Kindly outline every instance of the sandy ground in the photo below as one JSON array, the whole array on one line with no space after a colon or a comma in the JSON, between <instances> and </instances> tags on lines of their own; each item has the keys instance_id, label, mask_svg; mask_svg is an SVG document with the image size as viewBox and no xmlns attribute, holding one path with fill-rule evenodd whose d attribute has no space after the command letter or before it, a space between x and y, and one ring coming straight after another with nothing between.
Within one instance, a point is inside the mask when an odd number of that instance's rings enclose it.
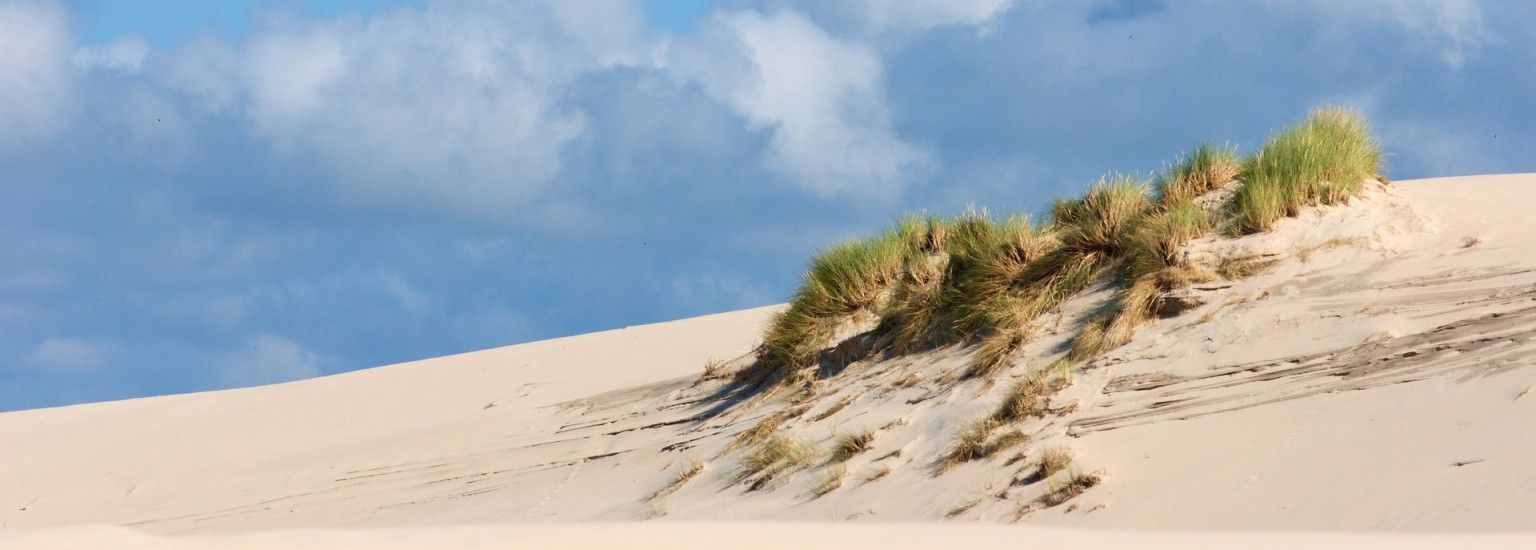
<instances>
[{"instance_id":1,"label":"sandy ground","mask_svg":"<svg viewBox=\"0 0 1536 550\"><path fill-rule=\"evenodd\" d=\"M1191 292L1202 305L1143 329L1131 343L1090 363L1052 404L1061 413L1024 426L1030 441L995 457L940 472L938 465L958 429L995 407L1008 383L943 382L974 353L964 346L853 361L804 403L756 399L698 375L710 359L742 367L774 308L762 308L495 349L271 386L0 414L0 547L76 548L111 539L115 547L330 547L388 542L396 547L605 546L617 537L687 548L713 543L858 547L928 547L960 537L977 548L1036 540L1082 545L1293 547L1326 544L1353 547L1531 547L1536 538L1536 369L1529 368L1536 346L1536 219L1525 212L1536 174L1401 181L1347 206L1311 211L1265 235L1196 242L1191 257L1242 257L1273 264L1257 276L1200 285ZM772 414L796 409L780 429L825 450L837 435L867 429L876 433L873 448L839 467L818 463L756 490L741 482L733 436ZM1101 287L1068 303L1004 377L1018 377L1049 363L1110 291ZM1071 447L1077 471L1102 473L1104 482L1064 505L1046 508L1038 500L1061 481L1030 476L1045 448ZM697 459L702 473L666 492L680 467ZM816 488L841 472L841 485L819 496Z\"/></svg>"}]
</instances>

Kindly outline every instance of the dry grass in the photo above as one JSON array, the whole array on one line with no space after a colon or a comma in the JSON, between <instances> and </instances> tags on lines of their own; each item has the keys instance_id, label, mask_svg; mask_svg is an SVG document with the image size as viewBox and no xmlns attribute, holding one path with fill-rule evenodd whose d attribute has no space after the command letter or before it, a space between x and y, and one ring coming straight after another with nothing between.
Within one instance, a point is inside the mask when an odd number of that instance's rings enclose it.
<instances>
[{"instance_id":1,"label":"dry grass","mask_svg":"<svg viewBox=\"0 0 1536 550\"><path fill-rule=\"evenodd\" d=\"M970 424L956 436L942 466L945 468L987 456L988 443L993 431L1000 426L999 422L990 418L983 418L975 421Z\"/></svg>"},{"instance_id":2,"label":"dry grass","mask_svg":"<svg viewBox=\"0 0 1536 550\"><path fill-rule=\"evenodd\" d=\"M692 459L686 464L680 467L672 481L664 487L652 493L645 498L646 501L652 501L671 494L675 492L690 480L695 477L704 470L706 466L706 462L700 459Z\"/></svg>"},{"instance_id":3,"label":"dry grass","mask_svg":"<svg viewBox=\"0 0 1536 550\"><path fill-rule=\"evenodd\" d=\"M712 358L705 362L703 373L702 371L699 381L708 381L726 378L728 375L727 370L728 364L724 361Z\"/></svg>"},{"instance_id":4,"label":"dry grass","mask_svg":"<svg viewBox=\"0 0 1536 550\"><path fill-rule=\"evenodd\" d=\"M1281 258L1277 256L1251 256L1240 258L1222 258L1215 271L1217 275L1230 280L1238 280L1262 273L1279 262Z\"/></svg>"},{"instance_id":5,"label":"dry grass","mask_svg":"<svg viewBox=\"0 0 1536 550\"><path fill-rule=\"evenodd\" d=\"M775 434L764 440L743 457L737 477L740 481L752 480L751 488L755 490L767 487L782 475L808 466L814 462L818 450L811 444L801 439L779 434Z\"/></svg>"},{"instance_id":6,"label":"dry grass","mask_svg":"<svg viewBox=\"0 0 1536 550\"><path fill-rule=\"evenodd\" d=\"M978 505L981 501L974 499L963 502L944 513L946 518L951 519L962 515L969 511Z\"/></svg>"},{"instance_id":7,"label":"dry grass","mask_svg":"<svg viewBox=\"0 0 1536 550\"><path fill-rule=\"evenodd\" d=\"M1062 446L1058 446L1048 449L1042 454L1037 472L1037 476L1041 479L1046 479L1063 470L1070 466L1073 460L1073 453L1070 448Z\"/></svg>"},{"instance_id":8,"label":"dry grass","mask_svg":"<svg viewBox=\"0 0 1536 550\"><path fill-rule=\"evenodd\" d=\"M940 466L941 471L962 463L989 457L997 453L1028 442L1028 435L1019 430L1010 430L996 435L997 430L1003 426L1002 422L990 417L986 417L974 421L958 434L952 444L949 452Z\"/></svg>"},{"instance_id":9,"label":"dry grass","mask_svg":"<svg viewBox=\"0 0 1536 550\"><path fill-rule=\"evenodd\" d=\"M1377 175L1380 163L1380 150L1365 121L1352 111L1336 108L1314 110L1306 120L1270 138L1259 152L1244 163L1241 178L1244 184L1233 198L1233 228L1238 235L1266 231L1281 217L1294 216L1305 206L1345 202L1359 191L1360 184L1366 179Z\"/></svg>"},{"instance_id":10,"label":"dry grass","mask_svg":"<svg viewBox=\"0 0 1536 550\"><path fill-rule=\"evenodd\" d=\"M1085 474L1074 470L1065 480L1053 481L1047 493L1040 497L1040 502L1047 507L1053 507L1066 502L1080 495L1101 482L1103 477L1098 473Z\"/></svg>"},{"instance_id":11,"label":"dry grass","mask_svg":"<svg viewBox=\"0 0 1536 550\"><path fill-rule=\"evenodd\" d=\"M872 448L876 433L872 430L867 429L859 432L844 434L836 438L829 458L830 462L843 462Z\"/></svg>"},{"instance_id":12,"label":"dry grass","mask_svg":"<svg viewBox=\"0 0 1536 550\"><path fill-rule=\"evenodd\" d=\"M997 436L990 441L984 451L984 456L991 456L1015 447L1019 445L1027 444L1029 440L1029 436L1020 430L1014 429L1005 432Z\"/></svg>"},{"instance_id":13,"label":"dry grass","mask_svg":"<svg viewBox=\"0 0 1536 550\"><path fill-rule=\"evenodd\" d=\"M786 411L777 411L762 418L758 423L736 435L728 446L727 450L757 445L772 437L776 431L791 415Z\"/></svg>"},{"instance_id":14,"label":"dry grass","mask_svg":"<svg viewBox=\"0 0 1536 550\"><path fill-rule=\"evenodd\" d=\"M1003 423L1019 421L1024 419L1042 417L1048 410L1048 401L1053 388L1043 372L1026 378L1013 385L998 408L990 418L997 422Z\"/></svg>"},{"instance_id":15,"label":"dry grass","mask_svg":"<svg viewBox=\"0 0 1536 550\"><path fill-rule=\"evenodd\" d=\"M990 377L1008 366L1014 356L1027 344L1029 337L1029 329L1023 326L1012 326L992 333L983 339L965 373L965 377Z\"/></svg>"},{"instance_id":16,"label":"dry grass","mask_svg":"<svg viewBox=\"0 0 1536 550\"><path fill-rule=\"evenodd\" d=\"M1111 311L1087 324L1073 340L1067 359L1072 362L1081 362L1128 343L1140 327L1150 321L1161 307L1164 291L1158 283L1155 274L1138 279L1128 286L1117 289L1114 299L1115 305Z\"/></svg>"},{"instance_id":17,"label":"dry grass","mask_svg":"<svg viewBox=\"0 0 1536 550\"><path fill-rule=\"evenodd\" d=\"M839 488L843 485L847 472L846 466L840 463L825 467L818 477L813 491L815 497L821 497Z\"/></svg>"},{"instance_id":18,"label":"dry grass","mask_svg":"<svg viewBox=\"0 0 1536 550\"><path fill-rule=\"evenodd\" d=\"M812 422L819 422L835 414L845 408L852 403L853 399L849 397L845 397L840 399L824 410L812 418Z\"/></svg>"},{"instance_id":19,"label":"dry grass","mask_svg":"<svg viewBox=\"0 0 1536 550\"><path fill-rule=\"evenodd\" d=\"M887 476L893 471L888 465L882 465L876 468L864 477L863 481L865 484L878 480Z\"/></svg>"}]
</instances>

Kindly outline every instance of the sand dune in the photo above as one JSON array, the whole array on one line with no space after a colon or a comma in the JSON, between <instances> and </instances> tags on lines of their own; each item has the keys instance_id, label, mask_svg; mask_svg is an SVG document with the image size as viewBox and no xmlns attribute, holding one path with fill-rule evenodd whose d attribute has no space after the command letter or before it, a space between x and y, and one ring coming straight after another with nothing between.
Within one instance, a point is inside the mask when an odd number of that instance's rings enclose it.
<instances>
[{"instance_id":1,"label":"sand dune","mask_svg":"<svg viewBox=\"0 0 1536 550\"><path fill-rule=\"evenodd\" d=\"M1536 368L1536 220L1525 212L1536 174L1421 179L1373 189L1350 205L1311 210L1262 235L1196 241L1186 251L1193 257L1243 258L1268 267L1253 277L1199 284L1188 292L1189 310L1149 325L1130 343L1085 365L1075 384L1050 402L1055 415L1028 428L1028 442L990 459L942 469L943 456L961 426L994 408L1009 384L947 381L976 351L963 345L896 357L862 358L847 365L808 400L763 399L700 373L710 359L734 369L746 365L774 306L521 345L279 385L0 414L0 545L67 548L112 538L125 547L326 547L390 542L395 547L534 545L602 546L619 538L667 542L669 548L701 547L723 539L769 545L928 547L960 537L982 548L1031 540L1138 547L1236 546L1528 547L1536 541ZM742 453L731 440L766 418L782 419L781 430L827 450L839 435L871 431L870 448L835 466L820 460L757 488L738 479ZM1075 326L1110 297L1106 286L1074 298L1004 377L1018 377L1060 355ZM1071 447L1080 472L1102 472L1103 482L1060 506L1039 503L1057 484L1031 475L1046 448ZM703 469L679 485L676 472L695 460Z\"/></svg>"}]
</instances>

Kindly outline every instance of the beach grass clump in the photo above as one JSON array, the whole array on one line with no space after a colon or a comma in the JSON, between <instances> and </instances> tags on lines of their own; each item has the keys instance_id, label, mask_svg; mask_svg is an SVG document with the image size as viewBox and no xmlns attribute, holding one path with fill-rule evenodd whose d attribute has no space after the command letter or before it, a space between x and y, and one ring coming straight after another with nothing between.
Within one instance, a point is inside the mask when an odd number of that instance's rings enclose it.
<instances>
[{"instance_id":1,"label":"beach grass clump","mask_svg":"<svg viewBox=\"0 0 1536 550\"><path fill-rule=\"evenodd\" d=\"M875 309L881 296L902 270L905 250L903 241L888 234L874 239L842 243L820 253L811 262L801 286L793 296L787 309L776 316L766 334L763 346L770 357L789 367L805 367L814 361L815 354L829 344L839 324L856 313Z\"/></svg>"},{"instance_id":2,"label":"beach grass clump","mask_svg":"<svg viewBox=\"0 0 1536 550\"><path fill-rule=\"evenodd\" d=\"M956 436L946 457L943 466L945 467L982 458L987 455L988 443L993 431L1002 424L990 418L982 418L971 423Z\"/></svg>"},{"instance_id":3,"label":"beach grass clump","mask_svg":"<svg viewBox=\"0 0 1536 550\"><path fill-rule=\"evenodd\" d=\"M1101 179L1081 198L1057 201L1052 210L1052 225L1060 242L1059 246L1025 268L1015 284L1024 288L1029 299L1024 317L1032 318L1053 309L1091 283L1097 275L1130 248L1128 236L1150 209L1147 185L1131 176L1120 175Z\"/></svg>"},{"instance_id":4,"label":"beach grass clump","mask_svg":"<svg viewBox=\"0 0 1536 550\"><path fill-rule=\"evenodd\" d=\"M1162 306L1164 293L1199 279L1179 258L1180 248L1212 230L1214 222L1206 210L1191 200L1185 199L1161 204L1139 220L1126 238L1120 272L1121 283L1114 294L1112 309L1085 325L1074 339L1067 358L1074 362L1091 358L1129 342L1138 328L1155 317Z\"/></svg>"},{"instance_id":5,"label":"beach grass clump","mask_svg":"<svg viewBox=\"0 0 1536 550\"><path fill-rule=\"evenodd\" d=\"M832 492L841 487L847 474L847 469L845 464L837 463L826 467L822 470L817 479L813 491L815 497L820 497Z\"/></svg>"},{"instance_id":6,"label":"beach grass clump","mask_svg":"<svg viewBox=\"0 0 1536 550\"><path fill-rule=\"evenodd\" d=\"M1001 433L997 433L1005 424L991 417L983 417L972 422L957 435L940 466L940 471L959 464L992 456L999 452L1028 442L1028 435L1018 429L1011 429Z\"/></svg>"},{"instance_id":7,"label":"beach grass clump","mask_svg":"<svg viewBox=\"0 0 1536 550\"><path fill-rule=\"evenodd\" d=\"M738 474L738 481L752 480L751 488L755 490L765 487L784 474L810 466L814 461L817 454L816 447L805 440L782 434L774 434L756 446L742 458Z\"/></svg>"},{"instance_id":8,"label":"beach grass clump","mask_svg":"<svg viewBox=\"0 0 1536 550\"><path fill-rule=\"evenodd\" d=\"M1125 275L1128 280L1133 280L1180 264L1177 255L1181 247L1211 230L1214 222L1208 213L1193 201L1185 199L1169 203L1144 217L1129 234L1125 240Z\"/></svg>"},{"instance_id":9,"label":"beach grass clump","mask_svg":"<svg viewBox=\"0 0 1536 550\"><path fill-rule=\"evenodd\" d=\"M1070 448L1062 446L1057 446L1046 450L1041 457L1037 472L1037 477L1041 479L1046 479L1052 477L1057 473L1066 469L1072 464L1073 458L1073 453Z\"/></svg>"},{"instance_id":10,"label":"beach grass clump","mask_svg":"<svg viewBox=\"0 0 1536 550\"><path fill-rule=\"evenodd\" d=\"M1322 108L1312 112L1306 120L1271 137L1260 151L1244 162L1241 174L1243 184L1233 199L1233 229L1238 235L1267 231L1282 217L1295 216L1306 206L1338 204L1357 194L1362 181L1377 175L1380 165L1380 150L1365 121L1353 111L1339 108Z\"/></svg>"},{"instance_id":11,"label":"beach grass clump","mask_svg":"<svg viewBox=\"0 0 1536 550\"><path fill-rule=\"evenodd\" d=\"M990 418L999 422L1013 422L1031 418L1043 417L1049 410L1048 403L1053 389L1045 374L1041 372L1019 381L1010 388L1002 402Z\"/></svg>"},{"instance_id":12,"label":"beach grass clump","mask_svg":"<svg viewBox=\"0 0 1536 550\"><path fill-rule=\"evenodd\" d=\"M921 256L910 258L900 281L894 288L887 306L882 313L878 331L891 337L890 347L900 352L912 351L927 343L933 335L933 328L941 324L943 315L941 297L943 290L945 256Z\"/></svg>"},{"instance_id":13,"label":"beach grass clump","mask_svg":"<svg viewBox=\"0 0 1536 550\"><path fill-rule=\"evenodd\" d=\"M765 416L758 422L749 428L737 433L727 448L732 449L759 445L774 435L779 427L789 420L791 415L786 411L781 410Z\"/></svg>"},{"instance_id":14,"label":"beach grass clump","mask_svg":"<svg viewBox=\"0 0 1536 550\"><path fill-rule=\"evenodd\" d=\"M1016 324L1013 314L1020 309L1010 298L1016 297L1016 283L1029 265L1057 247L1059 242L1051 229L1035 227L1027 216L1012 216L997 224L984 216L970 213L953 222L954 236L949 252L946 292L943 297L946 310L953 312L952 336L957 340Z\"/></svg>"},{"instance_id":15,"label":"beach grass clump","mask_svg":"<svg viewBox=\"0 0 1536 550\"><path fill-rule=\"evenodd\" d=\"M844 462L857 455L867 451L872 447L876 435L874 431L866 429L862 431L844 434L835 439L829 461L834 462Z\"/></svg>"},{"instance_id":16,"label":"beach grass clump","mask_svg":"<svg viewBox=\"0 0 1536 550\"><path fill-rule=\"evenodd\" d=\"M1139 218L1146 213L1150 205L1148 186L1133 176L1116 175L1100 179L1083 197L1077 199L1059 200L1052 207L1052 222L1059 230L1062 247L1066 252L1080 253L1098 252L1110 256L1116 255L1124 245L1123 237Z\"/></svg>"},{"instance_id":17,"label":"beach grass clump","mask_svg":"<svg viewBox=\"0 0 1536 550\"><path fill-rule=\"evenodd\" d=\"M891 348L899 352L909 352L927 345L959 342L987 332L993 327L1012 324L1005 316L1012 308L996 307L1007 295L1024 267L1057 244L1051 235L1034 227L1026 216L1012 216L996 222L984 211L971 210L944 223L943 249L911 258L900 282L893 291L888 307L882 314L880 332L891 337Z\"/></svg>"},{"instance_id":18,"label":"beach grass clump","mask_svg":"<svg viewBox=\"0 0 1536 550\"><path fill-rule=\"evenodd\" d=\"M1057 201L1053 207L1050 231L1057 245L1022 267L1010 288L1014 295L1006 294L983 301L980 314L988 330L966 374L973 377L987 377L1003 369L1028 340L1028 324L1057 307L1086 288L1107 268L1115 264L1130 247L1129 235L1151 208L1147 184L1130 176L1103 177L1081 198Z\"/></svg>"},{"instance_id":19,"label":"beach grass clump","mask_svg":"<svg viewBox=\"0 0 1536 550\"><path fill-rule=\"evenodd\" d=\"M1199 145L1193 152L1181 158L1164 172L1158 180L1155 189L1158 201L1163 204L1171 204L1194 199L1220 188L1238 177L1241 172L1241 165L1235 147L1228 145L1218 146L1206 143Z\"/></svg>"},{"instance_id":20,"label":"beach grass clump","mask_svg":"<svg viewBox=\"0 0 1536 550\"><path fill-rule=\"evenodd\" d=\"M1053 481L1050 485L1048 491L1040 497L1040 502L1047 507L1053 507L1064 503L1082 494L1102 482L1102 476L1097 473L1084 473L1075 471L1061 481Z\"/></svg>"}]
</instances>

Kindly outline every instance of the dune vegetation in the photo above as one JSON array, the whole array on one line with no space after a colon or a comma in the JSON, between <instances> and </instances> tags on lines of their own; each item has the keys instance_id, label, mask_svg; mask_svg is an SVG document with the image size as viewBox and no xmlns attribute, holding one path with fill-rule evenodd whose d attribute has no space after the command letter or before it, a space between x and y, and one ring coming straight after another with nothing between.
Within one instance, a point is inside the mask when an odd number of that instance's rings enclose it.
<instances>
[{"instance_id":1,"label":"dune vegetation","mask_svg":"<svg viewBox=\"0 0 1536 550\"><path fill-rule=\"evenodd\" d=\"M1380 181L1380 151L1362 118L1347 109L1324 108L1271 137L1256 153L1241 159L1235 147L1201 144L1149 179L1114 173L1091 184L1082 196L1056 200L1042 223L1021 215L995 216L973 209L954 217L908 216L873 238L840 243L815 255L788 307L772 320L752 367L736 372L736 385L792 391L792 402L815 395L818 382L863 357L903 355L950 345L971 355L967 368L950 374L949 382L978 379L988 388L997 374L1011 369L1021 351L1062 305L1087 289L1106 283L1114 289L1109 302L1070 330L1077 331L1061 358L1014 381L995 410L959 428L937 472L1030 442L1030 435L1014 426L1032 419L1067 413L1072 407L1050 408L1052 396L1073 383L1073 367L1130 342L1139 328L1168 312L1168 296L1183 287L1220 278L1248 277L1264 266L1195 265L1184 257L1186 245L1200 238L1235 238L1272 229L1281 218L1298 215L1305 207L1345 203L1373 179ZM809 452L777 433L780 423L806 409L805 405L772 415L738 436L737 445L749 447L742 471L760 486L784 471L804 467ZM837 440L830 463L839 465L868 448L874 432L860 432ZM1045 478L1065 467L1070 455L1056 449L1045 456L1039 474ZM1065 499L1098 481L1098 476L1076 475L1054 495ZM840 473L824 482L826 492L840 485Z\"/></svg>"},{"instance_id":2,"label":"dune vegetation","mask_svg":"<svg viewBox=\"0 0 1536 550\"><path fill-rule=\"evenodd\" d=\"M874 238L838 244L815 255L787 309L776 317L764 337L754 374L786 387L813 381L825 353L840 331L863 322L873 322L871 353L906 353L942 345L975 344L977 349L964 377L987 377L1008 366L1015 353L1029 342L1037 320L1097 281L1112 281L1117 287L1113 307L1082 327L1064 362L1084 361L1127 342L1141 325L1155 317L1167 292L1214 275L1190 268L1179 257L1180 247L1199 237L1220 234L1236 236L1268 230L1279 218L1296 215L1306 206L1342 203L1357 193L1363 181L1379 177L1380 152L1363 119L1349 109L1321 108L1296 125L1274 135L1254 154L1241 160L1234 147L1202 144L1151 180L1116 174L1099 179L1080 197L1056 200L1043 224L1019 214L996 218L983 211L970 211L953 218L908 216Z\"/></svg>"}]
</instances>

